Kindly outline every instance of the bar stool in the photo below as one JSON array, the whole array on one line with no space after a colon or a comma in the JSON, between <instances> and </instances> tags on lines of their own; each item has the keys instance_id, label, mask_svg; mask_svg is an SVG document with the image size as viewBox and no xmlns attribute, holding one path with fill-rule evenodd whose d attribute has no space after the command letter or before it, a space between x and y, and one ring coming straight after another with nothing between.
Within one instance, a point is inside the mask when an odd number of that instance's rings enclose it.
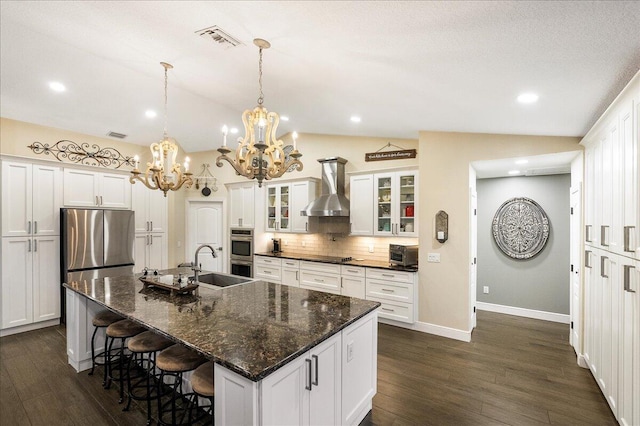
<instances>
[{"instance_id":1,"label":"bar stool","mask_svg":"<svg viewBox=\"0 0 640 426\"><path fill-rule=\"evenodd\" d=\"M157 352L161 351L173 345L172 341L152 331L145 331L129 339L127 346L131 354L127 371L127 379L128 401L124 411L129 410L132 399L139 400L145 400L147 403L147 424L151 424L151 401L158 396L154 394L159 390L155 383L152 385L152 380L155 380L155 362ZM136 365L138 361L143 370L143 374L136 377L132 375L132 365ZM142 394L135 392L140 389L145 389ZM131 379L139 379L134 382Z\"/></svg>"},{"instance_id":2,"label":"bar stool","mask_svg":"<svg viewBox=\"0 0 640 426\"><path fill-rule=\"evenodd\" d=\"M91 342L92 368L88 375L93 375L96 366L99 365L104 366L106 363L106 355L108 340L106 337L104 350L96 355L95 350L95 341L97 333L99 329L106 328L113 323L125 319L117 313L108 310L104 310L97 313L93 318L92 323L94 327L94 331L92 335ZM106 366L105 369L103 379L103 386L105 386L107 377L106 370ZM96 360L101 357L102 361Z\"/></svg>"},{"instance_id":3,"label":"bar stool","mask_svg":"<svg viewBox=\"0 0 640 426\"><path fill-rule=\"evenodd\" d=\"M187 420L187 423L184 423L186 415L190 413L190 406L189 399L195 394L182 394L182 374L191 371L195 369L206 361L201 355L185 346L179 344L175 344L159 353L156 359L156 365L160 372L158 395L158 424L167 425L189 424L191 415ZM170 376L174 378L173 384L170 390L170 400L162 404L162 399L163 393L161 389L164 384L164 380L165 376ZM171 412L171 423L164 422L164 416L167 412ZM182 407L178 408L175 403L180 399L183 399ZM183 412L179 424L177 421L178 410Z\"/></svg>"},{"instance_id":4,"label":"bar stool","mask_svg":"<svg viewBox=\"0 0 640 426\"><path fill-rule=\"evenodd\" d=\"M120 392L119 403L122 403L124 399L124 377L123 366L127 359L125 352L125 342L127 338L133 337L145 331L146 328L135 322L129 319L125 319L113 323L107 327L106 333L107 337L111 339L107 350L106 359L107 381L105 389L109 389L113 375L113 368L114 358L118 360L119 374L117 378L120 386ZM116 349L116 354L113 353L113 344L116 339L120 339L120 345Z\"/></svg>"},{"instance_id":5,"label":"bar stool","mask_svg":"<svg viewBox=\"0 0 640 426\"><path fill-rule=\"evenodd\" d=\"M202 397L208 399L211 403L210 407L211 425L214 425L214 397L215 393L214 384L214 364L211 360L196 368L191 377L191 383L194 394L196 413L199 407L198 397Z\"/></svg>"}]
</instances>

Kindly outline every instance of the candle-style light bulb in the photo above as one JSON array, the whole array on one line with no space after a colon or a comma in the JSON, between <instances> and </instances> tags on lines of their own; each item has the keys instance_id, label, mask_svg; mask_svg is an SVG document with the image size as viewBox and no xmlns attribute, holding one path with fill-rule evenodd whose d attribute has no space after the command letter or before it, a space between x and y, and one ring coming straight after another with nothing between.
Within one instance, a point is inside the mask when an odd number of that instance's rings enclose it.
<instances>
[{"instance_id":1,"label":"candle-style light bulb","mask_svg":"<svg viewBox=\"0 0 640 426\"><path fill-rule=\"evenodd\" d=\"M293 142L293 149L296 150L297 148L297 141L298 135L296 131L295 130L292 134Z\"/></svg>"},{"instance_id":2,"label":"candle-style light bulb","mask_svg":"<svg viewBox=\"0 0 640 426\"><path fill-rule=\"evenodd\" d=\"M225 148L227 144L227 140L228 128L225 124L222 128L223 140L223 145Z\"/></svg>"},{"instance_id":3,"label":"candle-style light bulb","mask_svg":"<svg viewBox=\"0 0 640 426\"><path fill-rule=\"evenodd\" d=\"M189 164L190 160L188 156L186 157L185 158L185 162L184 166L185 170L185 173L188 172L189 168Z\"/></svg>"},{"instance_id":4,"label":"candle-style light bulb","mask_svg":"<svg viewBox=\"0 0 640 426\"><path fill-rule=\"evenodd\" d=\"M136 155L134 156L135 168L136 169L138 169L139 163L139 157L140 156Z\"/></svg>"}]
</instances>

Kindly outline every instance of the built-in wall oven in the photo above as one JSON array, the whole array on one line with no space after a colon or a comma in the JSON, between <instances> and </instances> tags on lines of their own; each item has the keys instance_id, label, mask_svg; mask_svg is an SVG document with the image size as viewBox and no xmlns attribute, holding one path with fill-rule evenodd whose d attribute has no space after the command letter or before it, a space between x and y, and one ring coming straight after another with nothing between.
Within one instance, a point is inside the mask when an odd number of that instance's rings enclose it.
<instances>
[{"instance_id":1,"label":"built-in wall oven","mask_svg":"<svg viewBox=\"0 0 640 426\"><path fill-rule=\"evenodd\" d=\"M230 261L230 270L231 274L248 277L253 277L253 262L254 242L253 229L241 228L231 228L230 233L231 244Z\"/></svg>"}]
</instances>

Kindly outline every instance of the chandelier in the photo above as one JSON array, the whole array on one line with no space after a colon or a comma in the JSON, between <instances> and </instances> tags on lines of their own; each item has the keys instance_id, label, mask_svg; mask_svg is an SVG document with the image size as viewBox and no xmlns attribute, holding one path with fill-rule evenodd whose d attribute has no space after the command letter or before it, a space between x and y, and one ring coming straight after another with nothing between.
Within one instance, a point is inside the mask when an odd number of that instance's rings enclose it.
<instances>
[{"instance_id":1,"label":"chandelier","mask_svg":"<svg viewBox=\"0 0 640 426\"><path fill-rule=\"evenodd\" d=\"M237 174L252 179L257 179L260 188L264 180L280 177L289 170L303 170L303 164L299 159L302 155L297 149L297 134L293 133L293 146L284 147L283 141L276 138L276 133L280 118L276 112L270 112L263 106L262 73L262 61L263 49L267 49L271 46L268 41L257 38L253 42L259 49L259 90L258 105L252 110L245 110L242 115L242 119L245 129L245 136L238 138L238 145L235 149L234 159L227 155L233 151L228 148L226 139L227 133L227 126L222 127L223 145L217 150L221 154L216 161L218 168L223 166L222 160L227 161L235 170Z\"/></svg>"},{"instance_id":2,"label":"chandelier","mask_svg":"<svg viewBox=\"0 0 640 426\"><path fill-rule=\"evenodd\" d=\"M167 136L167 71L174 67L170 64L163 62L160 63L164 68L165 79L164 84L164 132L163 139L159 142L150 145L150 149L152 156L152 161L148 163L145 173L143 175L138 168L139 164L139 155L134 156L135 165L134 169L131 173L130 181L133 185L137 181L141 182L150 189L154 190L158 189L164 192L165 198L169 190L175 191L180 189L184 184L186 188L190 188L193 182L189 171L189 157L185 157L184 168L184 173L183 173L181 164L176 162L178 151L176 140Z\"/></svg>"}]
</instances>

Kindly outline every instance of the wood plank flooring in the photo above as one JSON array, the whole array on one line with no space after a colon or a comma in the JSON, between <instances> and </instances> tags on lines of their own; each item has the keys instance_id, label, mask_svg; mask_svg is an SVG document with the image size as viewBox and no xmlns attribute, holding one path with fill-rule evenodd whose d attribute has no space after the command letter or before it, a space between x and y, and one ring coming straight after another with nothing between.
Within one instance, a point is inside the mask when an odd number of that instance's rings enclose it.
<instances>
[{"instance_id":1,"label":"wood plank flooring","mask_svg":"<svg viewBox=\"0 0 640 426\"><path fill-rule=\"evenodd\" d=\"M567 342L569 330L566 325L487 312L478 312L478 324L470 344L381 324L379 328L378 359L378 392L374 399L372 411L362 425L550 425L613 425L617 424L589 371L577 366L574 352ZM78 374L66 363L65 326L60 326L0 338L0 425L145 425L146 416L142 407L133 403L130 412L122 412L116 385L107 391L101 387L101 370L91 377L85 372Z\"/></svg>"}]
</instances>

